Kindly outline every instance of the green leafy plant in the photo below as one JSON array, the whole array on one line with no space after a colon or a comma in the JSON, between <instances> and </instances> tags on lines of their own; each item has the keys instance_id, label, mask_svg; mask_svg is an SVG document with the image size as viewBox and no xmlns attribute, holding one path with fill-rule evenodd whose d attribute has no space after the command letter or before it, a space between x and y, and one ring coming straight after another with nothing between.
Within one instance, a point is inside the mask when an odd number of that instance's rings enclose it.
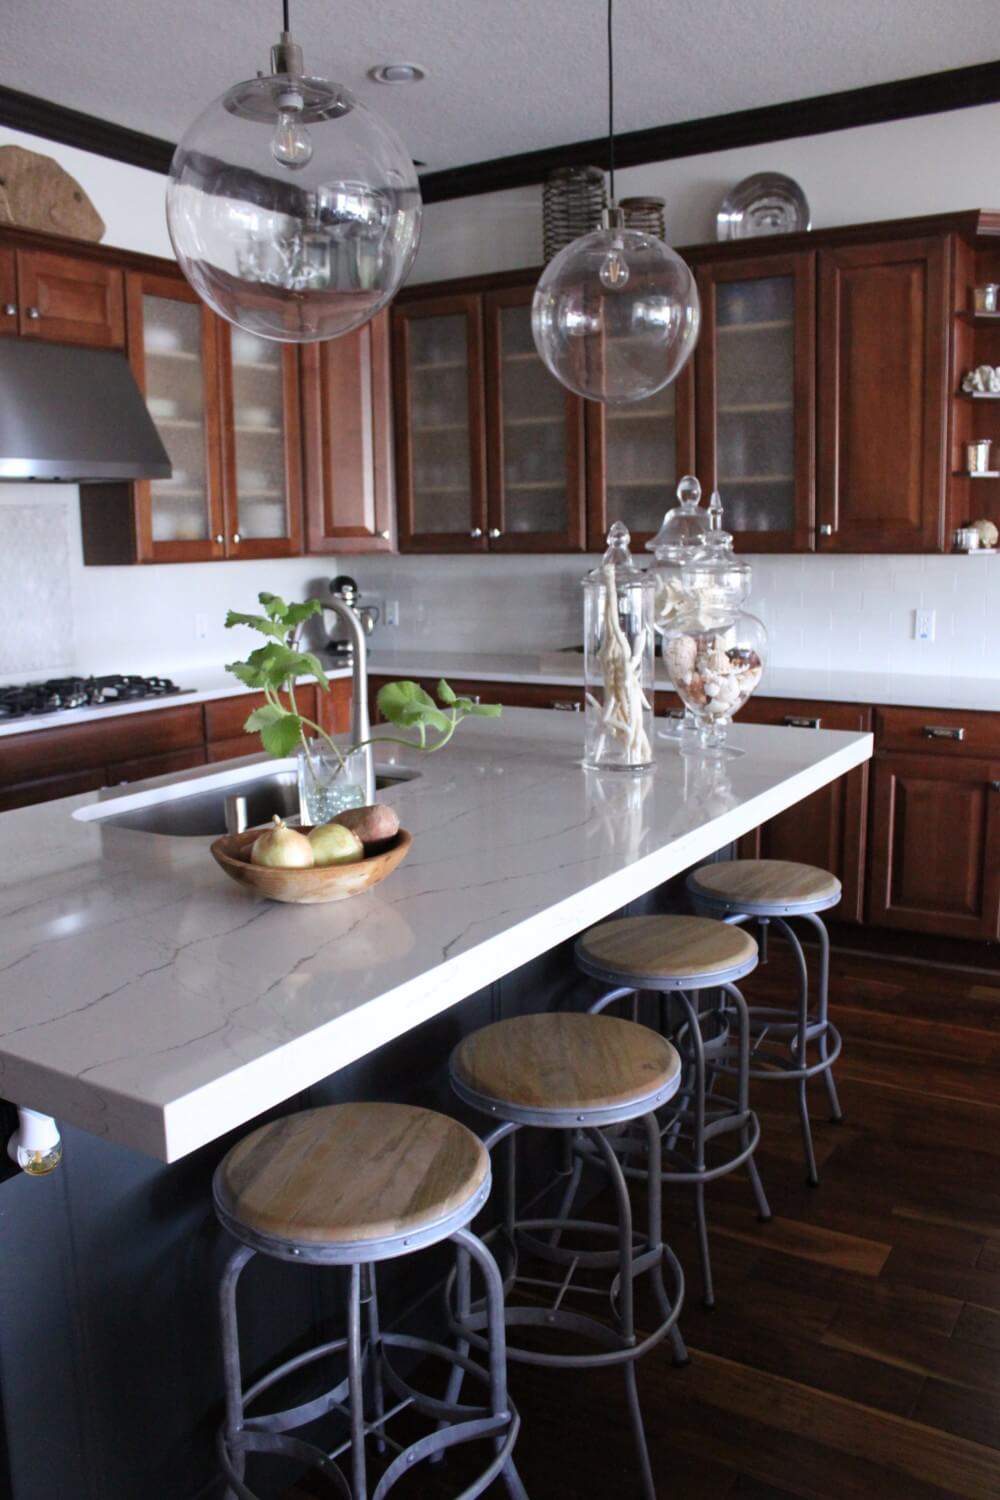
<instances>
[{"instance_id":1,"label":"green leafy plant","mask_svg":"<svg viewBox=\"0 0 1000 1500\"><path fill-rule=\"evenodd\" d=\"M249 733L259 733L264 749L277 758L289 757L300 744L311 755L312 745L308 729L328 744L343 766L346 756L375 741L370 739L341 750L321 726L301 712L295 697L296 681L311 676L325 692L329 690L329 680L316 654L298 649L296 643L300 625L323 609L319 599L289 604L271 592L258 594L262 615L228 611L225 627L245 626L268 638L244 660L227 664L226 669L245 685L264 693L266 702L250 714L243 727ZM417 683L404 680L385 683L376 697L380 714L394 726L417 731L417 739L383 735L376 737L430 753L445 747L465 717L500 717L501 705L480 703L456 694L443 678L436 685L437 702Z\"/></svg>"}]
</instances>

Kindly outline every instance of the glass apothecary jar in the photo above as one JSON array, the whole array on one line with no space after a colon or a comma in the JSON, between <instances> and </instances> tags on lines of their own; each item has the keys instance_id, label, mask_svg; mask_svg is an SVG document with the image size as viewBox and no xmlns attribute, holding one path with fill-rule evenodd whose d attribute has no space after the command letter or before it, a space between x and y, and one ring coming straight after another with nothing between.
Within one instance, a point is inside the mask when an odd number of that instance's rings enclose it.
<instances>
[{"instance_id":1,"label":"glass apothecary jar","mask_svg":"<svg viewBox=\"0 0 1000 1500\"><path fill-rule=\"evenodd\" d=\"M664 659L672 684L696 721L696 738L691 752L730 756L743 753L726 747L727 731L734 715L743 707L761 680L767 653L767 634L762 622L747 611L714 611L703 606L677 619L664 648Z\"/></svg>"},{"instance_id":2,"label":"glass apothecary jar","mask_svg":"<svg viewBox=\"0 0 1000 1500\"><path fill-rule=\"evenodd\" d=\"M694 475L685 475L679 482L676 489L678 504L666 512L658 532L645 546L655 554L652 574L654 581L654 626L658 634L665 637L675 621L691 604L681 582L682 569L705 544L708 525L707 513L700 506L702 491L700 483ZM657 727L657 737L663 740L676 741L694 729L694 721L686 710L682 719L671 717Z\"/></svg>"},{"instance_id":3,"label":"glass apothecary jar","mask_svg":"<svg viewBox=\"0 0 1000 1500\"><path fill-rule=\"evenodd\" d=\"M643 771L653 767L654 578L634 564L629 545L629 530L619 521L608 530L608 548L599 566L584 578L585 765L600 770Z\"/></svg>"}]
</instances>

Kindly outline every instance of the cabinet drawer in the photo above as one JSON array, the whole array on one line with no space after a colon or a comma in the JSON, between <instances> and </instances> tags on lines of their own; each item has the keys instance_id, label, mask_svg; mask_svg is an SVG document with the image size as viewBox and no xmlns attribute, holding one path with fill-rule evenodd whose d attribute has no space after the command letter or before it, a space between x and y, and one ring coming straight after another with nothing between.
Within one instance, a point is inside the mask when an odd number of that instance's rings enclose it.
<instances>
[{"instance_id":1,"label":"cabinet drawer","mask_svg":"<svg viewBox=\"0 0 1000 1500\"><path fill-rule=\"evenodd\" d=\"M352 701L352 684L350 679L337 679L332 681L328 692L317 690L316 696L318 708L317 721L328 734L349 733Z\"/></svg>"},{"instance_id":2,"label":"cabinet drawer","mask_svg":"<svg viewBox=\"0 0 1000 1500\"><path fill-rule=\"evenodd\" d=\"M876 712L876 750L881 751L907 751L925 754L937 753L961 756L1000 756L1000 713L974 712L946 709L878 708Z\"/></svg>"},{"instance_id":3,"label":"cabinet drawer","mask_svg":"<svg viewBox=\"0 0 1000 1500\"><path fill-rule=\"evenodd\" d=\"M206 755L203 748L192 748L184 750L156 755L144 756L110 764L107 770L107 785L113 786L176 773L206 764Z\"/></svg>"},{"instance_id":4,"label":"cabinet drawer","mask_svg":"<svg viewBox=\"0 0 1000 1500\"><path fill-rule=\"evenodd\" d=\"M203 719L200 705L130 714L95 720L74 726L8 736L0 740L0 785L4 786L69 771L73 772L100 767L102 772L111 763L188 748L200 748L203 743Z\"/></svg>"},{"instance_id":5,"label":"cabinet drawer","mask_svg":"<svg viewBox=\"0 0 1000 1500\"><path fill-rule=\"evenodd\" d=\"M205 704L205 739L211 746L214 742L237 738L244 733L245 721L253 710L264 705L266 700L264 694L242 693L232 697L212 701ZM306 685L295 692L299 708L308 718L315 719L316 691L314 686ZM258 740L252 735L245 735L246 748L243 753L250 754L261 748Z\"/></svg>"},{"instance_id":6,"label":"cabinet drawer","mask_svg":"<svg viewBox=\"0 0 1000 1500\"><path fill-rule=\"evenodd\" d=\"M5 785L0 788L0 812L37 804L100 789L106 784L105 769L99 768L75 772L63 775L23 781L16 785Z\"/></svg>"},{"instance_id":7,"label":"cabinet drawer","mask_svg":"<svg viewBox=\"0 0 1000 1500\"><path fill-rule=\"evenodd\" d=\"M751 699L739 712L737 721L771 725L856 731L869 731L871 727L871 710L867 706L823 701L756 697Z\"/></svg>"}]
</instances>

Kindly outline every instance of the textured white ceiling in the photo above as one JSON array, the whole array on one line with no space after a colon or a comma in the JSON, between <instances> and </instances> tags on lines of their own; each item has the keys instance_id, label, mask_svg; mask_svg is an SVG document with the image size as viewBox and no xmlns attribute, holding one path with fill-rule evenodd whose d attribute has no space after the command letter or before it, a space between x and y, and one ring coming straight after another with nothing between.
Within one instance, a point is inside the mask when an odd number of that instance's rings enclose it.
<instances>
[{"instance_id":1,"label":"textured white ceiling","mask_svg":"<svg viewBox=\"0 0 1000 1500\"><path fill-rule=\"evenodd\" d=\"M308 71L338 78L394 122L415 157L438 169L600 135L605 126L605 0L292 0L292 30L305 48ZM616 0L617 128L624 131L759 106L993 60L1000 57L1000 4L993 0L795 0ZM281 17L276 0L0 0L0 83L174 141L206 103L233 82L266 67ZM411 87L383 88L365 78L372 64L400 60L419 62L429 71L426 81Z\"/></svg>"}]
</instances>

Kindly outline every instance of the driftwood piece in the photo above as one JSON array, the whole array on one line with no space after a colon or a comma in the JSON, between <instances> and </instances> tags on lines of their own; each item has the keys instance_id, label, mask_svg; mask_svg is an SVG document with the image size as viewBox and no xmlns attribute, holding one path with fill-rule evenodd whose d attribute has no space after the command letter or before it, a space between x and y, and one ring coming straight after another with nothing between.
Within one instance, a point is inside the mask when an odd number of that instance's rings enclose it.
<instances>
[{"instance_id":1,"label":"driftwood piece","mask_svg":"<svg viewBox=\"0 0 1000 1500\"><path fill-rule=\"evenodd\" d=\"M72 176L52 158L15 145L0 146L0 223L98 242L104 235L106 226L88 196Z\"/></svg>"}]
</instances>

